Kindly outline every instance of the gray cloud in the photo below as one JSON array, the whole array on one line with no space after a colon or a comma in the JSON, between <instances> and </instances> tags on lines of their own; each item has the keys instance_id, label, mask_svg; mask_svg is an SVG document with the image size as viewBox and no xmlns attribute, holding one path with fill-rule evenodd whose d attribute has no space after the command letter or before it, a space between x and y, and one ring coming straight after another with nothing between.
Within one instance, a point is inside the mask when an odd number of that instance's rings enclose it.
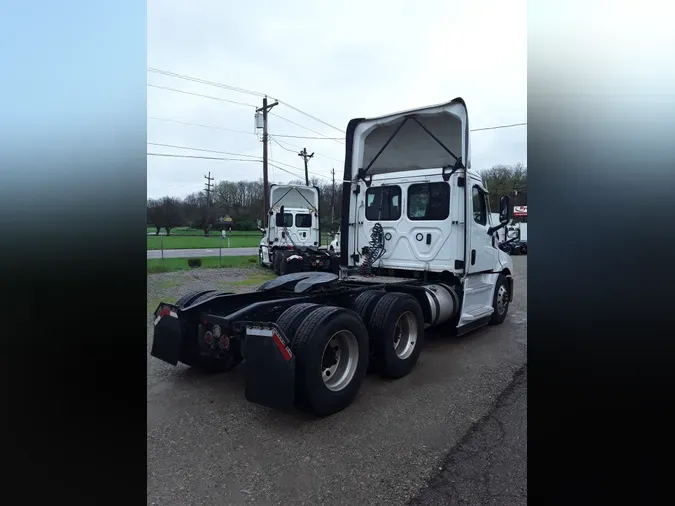
<instances>
[{"instance_id":1,"label":"gray cloud","mask_svg":"<svg viewBox=\"0 0 675 506\"><path fill-rule=\"evenodd\" d=\"M366 117L442 102L461 95L467 102L472 128L526 122L527 104L526 8L524 0L460 2L453 0L402 2L345 0L332 3L291 0L286 1L226 2L219 0L149 0L148 5L148 66L269 94L344 130L352 117ZM263 147L254 132L254 106L261 105L261 98L149 72L148 83L251 104L247 107L156 88L148 87L148 115L242 131L238 133L148 119L148 141L204 149L261 156ZM261 163L154 157L148 157L148 196L184 195L203 188L203 175L210 171L217 180L257 179L262 176ZM527 162L526 126L478 133L473 134L472 166L484 169L499 163ZM311 170L329 178L332 166L340 179L345 143L327 140L279 139L280 144L296 152L296 145L317 153L310 163ZM272 112L330 137L342 137L340 133L280 104ZM302 159L273 142L270 156L288 170L302 175ZM309 131L274 116L270 118L270 134L315 136ZM148 146L149 152L218 156L226 155ZM295 177L271 167L271 179L282 183Z\"/></svg>"}]
</instances>

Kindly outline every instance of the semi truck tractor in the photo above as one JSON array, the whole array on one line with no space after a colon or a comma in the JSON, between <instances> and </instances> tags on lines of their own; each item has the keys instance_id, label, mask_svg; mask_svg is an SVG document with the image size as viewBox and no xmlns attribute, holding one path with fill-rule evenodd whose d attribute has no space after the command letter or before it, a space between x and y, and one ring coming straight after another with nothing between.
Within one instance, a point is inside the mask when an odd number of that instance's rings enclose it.
<instances>
[{"instance_id":1,"label":"semi truck tractor","mask_svg":"<svg viewBox=\"0 0 675 506\"><path fill-rule=\"evenodd\" d=\"M267 229L263 229L263 236L259 248L259 259L262 266L272 268L277 275L304 271L329 269L330 265L330 257L321 246L321 236L319 216L320 193L318 187L291 185L270 185L270 206Z\"/></svg>"},{"instance_id":2,"label":"semi truck tractor","mask_svg":"<svg viewBox=\"0 0 675 506\"><path fill-rule=\"evenodd\" d=\"M152 356L173 365L182 364L213 373L224 373L243 362L247 400L277 409L300 408L325 416L347 408L356 397L368 369L386 378L403 378L416 368L427 329L460 336L485 325L499 325L504 321L513 298L512 258L498 248L497 234L510 220L509 197L500 198L499 219L496 223L489 209L488 191L478 173L472 169L468 111L464 100L457 98L447 103L371 118L352 119L347 126L340 241L339 269L334 272L300 272L279 276L250 293L232 294L214 290L193 292L172 303L160 303L156 309Z\"/></svg>"}]
</instances>

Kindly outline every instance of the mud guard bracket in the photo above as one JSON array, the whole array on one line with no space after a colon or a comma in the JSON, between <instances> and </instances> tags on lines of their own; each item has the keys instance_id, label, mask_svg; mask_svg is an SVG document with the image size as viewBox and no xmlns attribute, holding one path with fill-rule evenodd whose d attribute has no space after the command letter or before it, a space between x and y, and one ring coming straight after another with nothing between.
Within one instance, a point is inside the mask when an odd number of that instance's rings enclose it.
<instances>
[{"instance_id":1,"label":"mud guard bracket","mask_svg":"<svg viewBox=\"0 0 675 506\"><path fill-rule=\"evenodd\" d=\"M265 322L246 322L245 336L243 351L245 374L245 396L248 401L276 409L285 410L293 408L295 401L295 357L290 348L290 342L276 324Z\"/></svg>"}]
</instances>

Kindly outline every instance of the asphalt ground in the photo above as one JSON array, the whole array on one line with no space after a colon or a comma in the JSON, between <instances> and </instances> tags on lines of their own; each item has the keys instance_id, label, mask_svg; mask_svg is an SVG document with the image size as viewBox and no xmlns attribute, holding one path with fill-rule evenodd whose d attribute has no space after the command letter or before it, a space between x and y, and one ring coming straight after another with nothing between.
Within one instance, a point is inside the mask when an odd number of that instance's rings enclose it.
<instances>
[{"instance_id":1,"label":"asphalt ground","mask_svg":"<svg viewBox=\"0 0 675 506\"><path fill-rule=\"evenodd\" d=\"M202 376L183 366L172 367L147 355L147 502L156 505L296 504L400 505L405 504L524 504L526 495L526 433L527 257L514 257L515 297L504 324L484 328L457 339L428 330L425 346L415 369L405 378L391 381L369 374L352 406L323 420L298 412L282 413L246 402L244 395L243 367L224 375ZM148 289L154 299L162 291L179 294L205 286L227 287L228 268L215 271L171 273L148 276ZM148 352L151 344L152 320L148 315Z\"/></svg>"}]
</instances>

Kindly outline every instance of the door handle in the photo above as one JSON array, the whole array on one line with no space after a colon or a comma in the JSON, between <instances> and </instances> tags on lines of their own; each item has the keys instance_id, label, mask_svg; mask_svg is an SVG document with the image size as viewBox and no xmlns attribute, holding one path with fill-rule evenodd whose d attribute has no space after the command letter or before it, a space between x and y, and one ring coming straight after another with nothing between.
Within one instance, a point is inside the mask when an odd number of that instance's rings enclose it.
<instances>
[{"instance_id":1,"label":"door handle","mask_svg":"<svg viewBox=\"0 0 675 506\"><path fill-rule=\"evenodd\" d=\"M475 263L476 255L476 251L474 248L471 252L471 265L474 265Z\"/></svg>"},{"instance_id":2,"label":"door handle","mask_svg":"<svg viewBox=\"0 0 675 506\"><path fill-rule=\"evenodd\" d=\"M429 232L426 236L426 244L429 245L431 244L431 235Z\"/></svg>"}]
</instances>

